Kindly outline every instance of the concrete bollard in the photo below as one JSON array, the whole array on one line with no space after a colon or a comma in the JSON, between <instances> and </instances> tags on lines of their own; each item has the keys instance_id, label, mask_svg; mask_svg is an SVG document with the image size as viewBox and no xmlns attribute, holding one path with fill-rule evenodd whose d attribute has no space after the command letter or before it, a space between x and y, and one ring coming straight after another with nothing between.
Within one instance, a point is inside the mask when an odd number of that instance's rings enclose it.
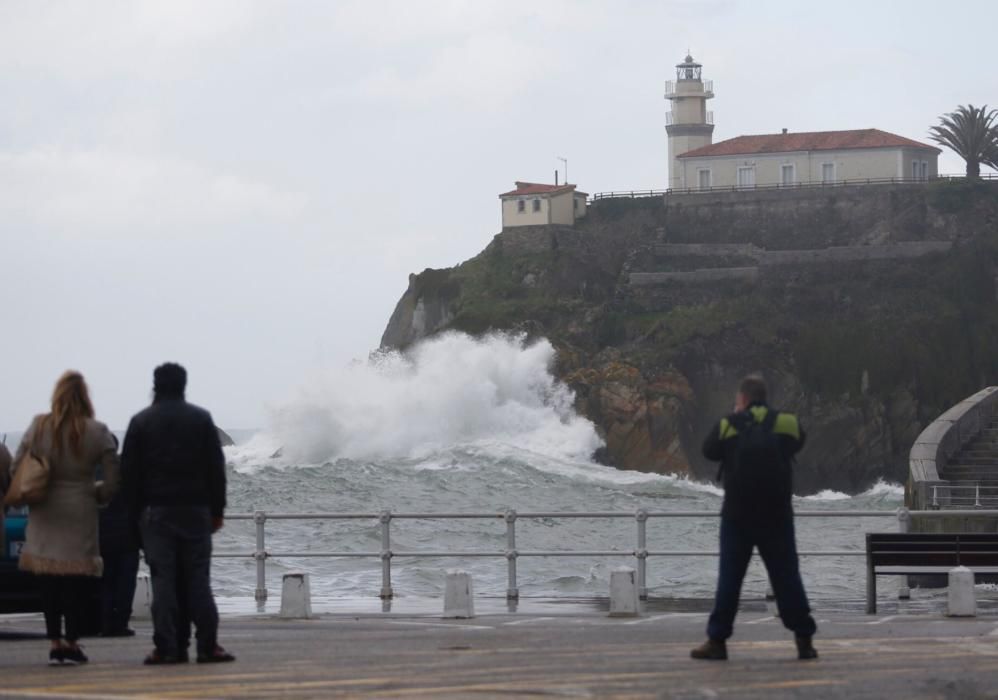
<instances>
[{"instance_id":1,"label":"concrete bollard","mask_svg":"<svg viewBox=\"0 0 998 700\"><path fill-rule=\"evenodd\" d=\"M974 587L974 573L966 567L961 566L950 570L948 576L948 603L947 616L976 616L976 597Z\"/></svg>"},{"instance_id":2,"label":"concrete bollard","mask_svg":"<svg viewBox=\"0 0 998 700\"><path fill-rule=\"evenodd\" d=\"M132 618L137 619L151 619L151 586L149 574L140 572L137 576L135 592L133 597L132 612Z\"/></svg>"},{"instance_id":3,"label":"concrete bollard","mask_svg":"<svg viewBox=\"0 0 998 700\"><path fill-rule=\"evenodd\" d=\"M443 617L465 619L474 618L473 589L471 575L466 572L458 570L448 570L446 576Z\"/></svg>"},{"instance_id":4,"label":"concrete bollard","mask_svg":"<svg viewBox=\"0 0 998 700\"><path fill-rule=\"evenodd\" d=\"M312 617L310 594L309 575L305 573L290 573L284 575L282 581L282 593L279 617L289 619L306 619Z\"/></svg>"},{"instance_id":5,"label":"concrete bollard","mask_svg":"<svg viewBox=\"0 0 998 700\"><path fill-rule=\"evenodd\" d=\"M621 567L611 571L610 588L610 608L609 617L634 617L639 616L639 597L635 569L628 567Z\"/></svg>"}]
</instances>

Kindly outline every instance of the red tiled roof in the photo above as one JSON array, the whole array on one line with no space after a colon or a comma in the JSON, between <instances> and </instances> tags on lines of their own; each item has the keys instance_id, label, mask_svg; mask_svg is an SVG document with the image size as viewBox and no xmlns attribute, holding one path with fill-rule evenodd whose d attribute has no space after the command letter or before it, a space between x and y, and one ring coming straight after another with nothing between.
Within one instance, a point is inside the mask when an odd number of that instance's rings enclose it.
<instances>
[{"instance_id":1,"label":"red tiled roof","mask_svg":"<svg viewBox=\"0 0 998 700\"><path fill-rule=\"evenodd\" d=\"M500 197L522 195L546 194L556 192L575 190L576 185L570 184L557 185L534 183L516 181L517 188L499 195ZM587 194L585 193L579 192L579 194Z\"/></svg>"},{"instance_id":2,"label":"red tiled roof","mask_svg":"<svg viewBox=\"0 0 998 700\"><path fill-rule=\"evenodd\" d=\"M942 153L938 148L877 129L862 129L860 130L832 131L740 136L689 151L678 156L680 158L758 154L765 153L813 151L874 148L899 147L920 148Z\"/></svg>"}]
</instances>

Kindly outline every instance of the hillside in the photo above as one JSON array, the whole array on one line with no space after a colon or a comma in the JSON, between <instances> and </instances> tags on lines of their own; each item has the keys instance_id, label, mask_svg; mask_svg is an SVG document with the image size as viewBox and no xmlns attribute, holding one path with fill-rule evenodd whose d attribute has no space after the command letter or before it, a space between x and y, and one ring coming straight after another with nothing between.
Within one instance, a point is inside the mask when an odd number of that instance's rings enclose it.
<instances>
[{"instance_id":1,"label":"hillside","mask_svg":"<svg viewBox=\"0 0 998 700\"><path fill-rule=\"evenodd\" d=\"M826 488L855 492L880 479L905 481L908 449L922 427L951 404L998 378L998 309L995 278L998 261L998 186L958 181L912 185L715 193L679 197L597 201L576 228L536 227L504 230L477 256L456 267L413 275L386 329L381 345L400 348L448 328L478 334L492 330L511 330L548 338L559 351L555 373L575 390L577 409L597 424L608 445L597 458L621 468L713 478L714 468L699 457L700 440L718 416L728 411L740 376L762 370L771 385L774 405L799 413L810 436L798 469L797 491L810 492Z\"/></svg>"}]
</instances>

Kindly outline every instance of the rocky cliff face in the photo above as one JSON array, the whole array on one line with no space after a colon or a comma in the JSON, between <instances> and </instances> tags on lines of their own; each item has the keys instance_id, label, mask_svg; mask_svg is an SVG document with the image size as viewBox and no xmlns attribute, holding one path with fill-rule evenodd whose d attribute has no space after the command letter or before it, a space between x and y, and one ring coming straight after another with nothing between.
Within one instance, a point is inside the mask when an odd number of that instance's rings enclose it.
<instances>
[{"instance_id":1,"label":"rocky cliff face","mask_svg":"<svg viewBox=\"0 0 998 700\"><path fill-rule=\"evenodd\" d=\"M994 274L998 260L998 189L986 183L933 183L928 185L687 196L680 199L612 200L596 203L578 228L536 227L503 231L480 255L457 267L414 274L383 335L382 346L402 348L446 328L477 334L493 329L516 330L548 338L558 350L557 375L575 390L577 409L597 424L607 443L597 458L622 468L713 478L715 468L699 456L700 441L715 420L729 410L739 378L760 370L770 382L774 405L800 414L809 440L801 456L797 488L804 493L826 488L855 492L881 478L903 482L907 472L907 451L921 428L952 403L996 380L998 373L998 309ZM952 241L952 250L916 258L792 264L760 268L758 275L641 286L628 285L631 272L733 267L747 264L729 244L751 244L767 250L812 250L835 246L878 245L911 241ZM679 259L665 243L707 243L716 246Z\"/></svg>"}]
</instances>

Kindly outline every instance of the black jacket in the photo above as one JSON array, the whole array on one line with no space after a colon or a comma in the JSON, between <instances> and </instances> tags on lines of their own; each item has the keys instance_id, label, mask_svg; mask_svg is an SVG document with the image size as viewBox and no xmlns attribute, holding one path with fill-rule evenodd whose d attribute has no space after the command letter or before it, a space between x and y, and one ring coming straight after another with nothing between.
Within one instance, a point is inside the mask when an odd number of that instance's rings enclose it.
<instances>
[{"instance_id":1,"label":"black jacket","mask_svg":"<svg viewBox=\"0 0 998 700\"><path fill-rule=\"evenodd\" d=\"M764 512L758 508L759 504L741 500L741 495L730 488L730 467L736 463L739 442L736 425L747 416L732 414L720 420L712 429L704 441L702 451L705 458L711 461L720 462L725 491L722 517L764 519L792 513L792 466L794 455L804 446L806 435L795 415L779 411L772 430L778 437L786 472L786 478L777 496L778 508ZM760 424L771 409L763 402L754 402L744 413Z\"/></svg>"},{"instance_id":2,"label":"black jacket","mask_svg":"<svg viewBox=\"0 0 998 700\"><path fill-rule=\"evenodd\" d=\"M150 407L133 416L124 439L121 464L124 494L133 523L145 506L208 506L213 517L222 517L226 506L226 481L224 456L217 431L210 414L205 410L179 398L157 399Z\"/></svg>"}]
</instances>

